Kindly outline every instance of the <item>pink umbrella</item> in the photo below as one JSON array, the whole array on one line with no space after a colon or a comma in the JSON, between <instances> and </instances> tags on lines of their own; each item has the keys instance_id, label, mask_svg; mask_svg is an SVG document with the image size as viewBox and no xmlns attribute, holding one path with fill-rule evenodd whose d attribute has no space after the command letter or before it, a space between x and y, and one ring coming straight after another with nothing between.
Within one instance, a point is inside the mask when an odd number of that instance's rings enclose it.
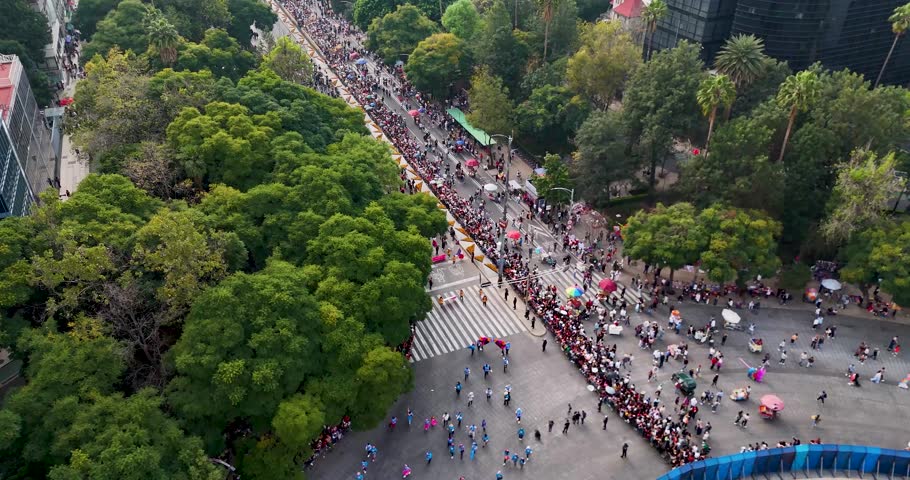
<instances>
[{"instance_id":1,"label":"pink umbrella","mask_svg":"<svg viewBox=\"0 0 910 480\"><path fill-rule=\"evenodd\" d=\"M359 57L359 54L356 52L351 52L349 56L350 59L355 59Z\"/></svg>"},{"instance_id":2,"label":"pink umbrella","mask_svg":"<svg viewBox=\"0 0 910 480\"><path fill-rule=\"evenodd\" d=\"M479 166L479 162L477 159L473 158L469 159L464 163L469 167L475 167Z\"/></svg>"},{"instance_id":3,"label":"pink umbrella","mask_svg":"<svg viewBox=\"0 0 910 480\"><path fill-rule=\"evenodd\" d=\"M521 233L515 230L507 232L506 236L511 239L513 240L517 240L521 238Z\"/></svg>"},{"instance_id":4,"label":"pink umbrella","mask_svg":"<svg viewBox=\"0 0 910 480\"><path fill-rule=\"evenodd\" d=\"M602 279L598 284L599 288L604 291L611 293L617 290L617 285L613 280L609 279Z\"/></svg>"},{"instance_id":5,"label":"pink umbrella","mask_svg":"<svg viewBox=\"0 0 910 480\"><path fill-rule=\"evenodd\" d=\"M408 113L409 115L413 117L417 117L419 115L419 111L417 110L410 110Z\"/></svg>"},{"instance_id":6,"label":"pink umbrella","mask_svg":"<svg viewBox=\"0 0 910 480\"><path fill-rule=\"evenodd\" d=\"M784 410L784 402L780 398L775 395L768 394L763 396L760 400L760 404L776 412Z\"/></svg>"}]
</instances>

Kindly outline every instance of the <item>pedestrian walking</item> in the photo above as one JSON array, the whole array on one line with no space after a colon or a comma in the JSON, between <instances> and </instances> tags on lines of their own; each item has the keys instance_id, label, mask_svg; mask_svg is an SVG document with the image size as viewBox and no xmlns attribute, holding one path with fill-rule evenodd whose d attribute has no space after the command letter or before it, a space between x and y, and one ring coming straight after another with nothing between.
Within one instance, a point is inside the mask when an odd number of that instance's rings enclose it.
<instances>
[{"instance_id":1,"label":"pedestrian walking","mask_svg":"<svg viewBox=\"0 0 910 480\"><path fill-rule=\"evenodd\" d=\"M548 433L552 433L552 429L553 429L555 423L554 420L550 419L548 423Z\"/></svg>"},{"instance_id":2,"label":"pedestrian walking","mask_svg":"<svg viewBox=\"0 0 910 480\"><path fill-rule=\"evenodd\" d=\"M719 379L719 374L715 374L712 381L711 386L713 387L717 387L717 383Z\"/></svg>"},{"instance_id":3,"label":"pedestrian walking","mask_svg":"<svg viewBox=\"0 0 910 480\"><path fill-rule=\"evenodd\" d=\"M828 395L827 395L826 391L822 390L817 397L817 402L824 404L826 399Z\"/></svg>"},{"instance_id":4,"label":"pedestrian walking","mask_svg":"<svg viewBox=\"0 0 910 480\"><path fill-rule=\"evenodd\" d=\"M564 426L562 432L565 435L567 435L569 429L570 423L568 418L566 418L564 422Z\"/></svg>"},{"instance_id":5,"label":"pedestrian walking","mask_svg":"<svg viewBox=\"0 0 910 480\"><path fill-rule=\"evenodd\" d=\"M488 296L484 295L480 298L482 299L482 303L484 307L487 307Z\"/></svg>"},{"instance_id":6,"label":"pedestrian walking","mask_svg":"<svg viewBox=\"0 0 910 480\"><path fill-rule=\"evenodd\" d=\"M503 357L503 373L507 373L508 366L509 364L509 360L507 357Z\"/></svg>"},{"instance_id":7,"label":"pedestrian walking","mask_svg":"<svg viewBox=\"0 0 910 480\"><path fill-rule=\"evenodd\" d=\"M465 367L464 370L464 380L466 383L468 379L471 372L469 367Z\"/></svg>"},{"instance_id":8,"label":"pedestrian walking","mask_svg":"<svg viewBox=\"0 0 910 480\"><path fill-rule=\"evenodd\" d=\"M487 402L491 401L491 399L493 392L492 388L488 387L487 387L485 391Z\"/></svg>"},{"instance_id":9,"label":"pedestrian walking","mask_svg":"<svg viewBox=\"0 0 910 480\"><path fill-rule=\"evenodd\" d=\"M627 453L629 445L628 443L624 443L622 447L622 449L621 458L623 459L627 458Z\"/></svg>"},{"instance_id":10,"label":"pedestrian walking","mask_svg":"<svg viewBox=\"0 0 910 480\"><path fill-rule=\"evenodd\" d=\"M725 332L724 332L721 339L721 346L724 346L727 340L728 336L729 335Z\"/></svg>"},{"instance_id":11,"label":"pedestrian walking","mask_svg":"<svg viewBox=\"0 0 910 480\"><path fill-rule=\"evenodd\" d=\"M582 410L581 415L581 424L583 425L587 415L586 412L587 411Z\"/></svg>"},{"instance_id":12,"label":"pedestrian walking","mask_svg":"<svg viewBox=\"0 0 910 480\"><path fill-rule=\"evenodd\" d=\"M509 296L509 290L507 287L505 290L504 297L505 301L507 301Z\"/></svg>"},{"instance_id":13,"label":"pedestrian walking","mask_svg":"<svg viewBox=\"0 0 910 480\"><path fill-rule=\"evenodd\" d=\"M542 352L544 352L546 351L547 343L548 343L547 339L543 339L542 344ZM533 329L533 326L532 327Z\"/></svg>"},{"instance_id":14,"label":"pedestrian walking","mask_svg":"<svg viewBox=\"0 0 910 480\"><path fill-rule=\"evenodd\" d=\"M462 386L461 382L457 382L455 386L456 396L459 397L462 390Z\"/></svg>"},{"instance_id":15,"label":"pedestrian walking","mask_svg":"<svg viewBox=\"0 0 910 480\"><path fill-rule=\"evenodd\" d=\"M741 409L737 414L736 418L735 418L733 424L739 426L740 423L743 417L744 412Z\"/></svg>"},{"instance_id":16,"label":"pedestrian walking","mask_svg":"<svg viewBox=\"0 0 910 480\"><path fill-rule=\"evenodd\" d=\"M745 429L750 418L750 414L749 413L745 413L740 423L740 426Z\"/></svg>"},{"instance_id":17,"label":"pedestrian walking","mask_svg":"<svg viewBox=\"0 0 910 480\"><path fill-rule=\"evenodd\" d=\"M813 428L817 427L820 421L820 414L816 414L811 417L812 421L812 426Z\"/></svg>"},{"instance_id":18,"label":"pedestrian walking","mask_svg":"<svg viewBox=\"0 0 910 480\"><path fill-rule=\"evenodd\" d=\"M431 462L433 457L433 455L431 451L427 451L425 455L426 463L428 466Z\"/></svg>"},{"instance_id":19,"label":"pedestrian walking","mask_svg":"<svg viewBox=\"0 0 910 480\"><path fill-rule=\"evenodd\" d=\"M780 354L780 356L779 365L783 365L786 363L787 355L786 351L782 351Z\"/></svg>"},{"instance_id":20,"label":"pedestrian walking","mask_svg":"<svg viewBox=\"0 0 910 480\"><path fill-rule=\"evenodd\" d=\"M602 421L603 426L603 430L606 430L609 418L607 415L604 415L603 422Z\"/></svg>"},{"instance_id":21,"label":"pedestrian walking","mask_svg":"<svg viewBox=\"0 0 910 480\"><path fill-rule=\"evenodd\" d=\"M513 300L513 311L516 310L517 310L517 297L514 297Z\"/></svg>"}]
</instances>

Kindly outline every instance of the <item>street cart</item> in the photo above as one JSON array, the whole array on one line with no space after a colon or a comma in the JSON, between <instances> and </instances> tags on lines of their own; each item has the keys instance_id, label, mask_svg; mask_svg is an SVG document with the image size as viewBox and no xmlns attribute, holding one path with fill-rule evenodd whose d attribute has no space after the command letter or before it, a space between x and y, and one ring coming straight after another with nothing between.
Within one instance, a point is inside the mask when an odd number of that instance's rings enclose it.
<instances>
[{"instance_id":1,"label":"street cart","mask_svg":"<svg viewBox=\"0 0 910 480\"><path fill-rule=\"evenodd\" d=\"M674 373L671 377L671 379L674 383L676 389L685 396L692 396L695 392L697 386L696 382L692 377L685 373Z\"/></svg>"},{"instance_id":2,"label":"street cart","mask_svg":"<svg viewBox=\"0 0 910 480\"><path fill-rule=\"evenodd\" d=\"M754 353L758 353L762 352L763 348L763 340L760 338L751 338L749 344L749 348L750 352Z\"/></svg>"},{"instance_id":3,"label":"street cart","mask_svg":"<svg viewBox=\"0 0 910 480\"><path fill-rule=\"evenodd\" d=\"M741 316L732 310L728 309L724 309L722 312L722 317L724 321L724 328L731 330L741 330Z\"/></svg>"},{"instance_id":4,"label":"street cart","mask_svg":"<svg viewBox=\"0 0 910 480\"><path fill-rule=\"evenodd\" d=\"M779 414L784 408L784 403L778 396L769 394L770 395L765 395L760 399L759 412L762 417L766 419L772 419L779 415Z\"/></svg>"}]
</instances>

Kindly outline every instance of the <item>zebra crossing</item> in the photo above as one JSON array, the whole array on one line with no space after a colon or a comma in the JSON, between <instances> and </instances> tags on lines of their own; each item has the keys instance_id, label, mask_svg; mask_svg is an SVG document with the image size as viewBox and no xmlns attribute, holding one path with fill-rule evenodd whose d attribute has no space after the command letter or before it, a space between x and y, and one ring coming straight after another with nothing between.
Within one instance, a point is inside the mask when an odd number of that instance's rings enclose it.
<instances>
[{"instance_id":1,"label":"zebra crossing","mask_svg":"<svg viewBox=\"0 0 910 480\"><path fill-rule=\"evenodd\" d=\"M565 289L577 285L580 289L583 281L583 275L574 264L567 266L558 263L555 269L547 265L541 265L538 269L538 275L541 282L545 285L555 285L559 287L559 294L566 299ZM609 296L622 300L621 296L623 284L627 286L624 298L629 306L633 306L638 302L639 296L638 289L632 288L628 281L617 281L619 288ZM609 278L609 274L601 274L599 270L594 271L592 284L580 299L584 301L595 297L599 292L597 285L599 281L605 278ZM646 305L652 297L643 291L640 295Z\"/></svg>"},{"instance_id":2,"label":"zebra crossing","mask_svg":"<svg viewBox=\"0 0 910 480\"><path fill-rule=\"evenodd\" d=\"M524 313L520 306L518 311L513 311L510 298L508 305L503 298L503 290L493 287L483 289L488 298L486 307L482 304L479 285L474 284L462 288L464 292L464 299L448 300L453 296L457 297L459 288L442 295L447 299L442 307L434 300L434 306L423 321L417 322L414 342L412 349L412 361L415 362L465 348L482 336L500 338L527 330L520 317Z\"/></svg>"}]
</instances>

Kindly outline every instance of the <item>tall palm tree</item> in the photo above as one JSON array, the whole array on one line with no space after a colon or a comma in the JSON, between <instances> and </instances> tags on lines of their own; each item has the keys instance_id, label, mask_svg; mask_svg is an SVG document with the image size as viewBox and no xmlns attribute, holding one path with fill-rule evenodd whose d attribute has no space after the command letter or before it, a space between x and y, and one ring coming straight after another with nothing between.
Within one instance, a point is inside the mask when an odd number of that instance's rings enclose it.
<instances>
[{"instance_id":1,"label":"tall palm tree","mask_svg":"<svg viewBox=\"0 0 910 480\"><path fill-rule=\"evenodd\" d=\"M727 75L733 82L738 90L748 85L763 73L768 57L763 53L764 48L763 41L753 35L746 35L742 34L733 36L727 40L716 56L715 65L718 72Z\"/></svg>"},{"instance_id":2,"label":"tall palm tree","mask_svg":"<svg viewBox=\"0 0 910 480\"><path fill-rule=\"evenodd\" d=\"M178 32L174 26L162 15L156 10L154 14L150 11L147 15L146 22L146 30L150 43L159 53L162 63L167 66L173 65L176 61L177 57L177 48L180 43L180 37Z\"/></svg>"},{"instance_id":3,"label":"tall palm tree","mask_svg":"<svg viewBox=\"0 0 910 480\"><path fill-rule=\"evenodd\" d=\"M802 71L794 75L789 76L781 85L776 98L778 104L783 107L790 109L788 124L783 141L778 161L782 162L790 135L798 112L807 109L819 96L821 84L817 74L813 71Z\"/></svg>"},{"instance_id":4,"label":"tall palm tree","mask_svg":"<svg viewBox=\"0 0 910 480\"><path fill-rule=\"evenodd\" d=\"M645 59L646 62L650 59L653 46L653 36L656 29L656 22L667 15L668 11L668 7L664 0L653 0L650 4L643 8L641 12L641 16L646 28L643 41L647 40L647 49ZM642 46L644 51L645 45Z\"/></svg>"},{"instance_id":5,"label":"tall palm tree","mask_svg":"<svg viewBox=\"0 0 910 480\"><path fill-rule=\"evenodd\" d=\"M706 141L705 152L707 158L710 141L712 134L718 108L722 105L727 106L732 104L736 95L736 89L734 84L730 78L723 74L718 74L704 79L697 92L697 100L702 109L704 115L708 116L709 124L709 129Z\"/></svg>"},{"instance_id":6,"label":"tall palm tree","mask_svg":"<svg viewBox=\"0 0 910 480\"><path fill-rule=\"evenodd\" d=\"M896 8L888 20L892 23L892 30L894 34L894 39L873 88L877 87L889 62L896 45L901 36L910 28L910 3Z\"/></svg>"},{"instance_id":7,"label":"tall palm tree","mask_svg":"<svg viewBox=\"0 0 910 480\"><path fill-rule=\"evenodd\" d=\"M545 25L545 31L543 55L543 62L545 63L547 59L549 32L550 26L554 15L559 5L560 0L540 0L541 15Z\"/></svg>"}]
</instances>

